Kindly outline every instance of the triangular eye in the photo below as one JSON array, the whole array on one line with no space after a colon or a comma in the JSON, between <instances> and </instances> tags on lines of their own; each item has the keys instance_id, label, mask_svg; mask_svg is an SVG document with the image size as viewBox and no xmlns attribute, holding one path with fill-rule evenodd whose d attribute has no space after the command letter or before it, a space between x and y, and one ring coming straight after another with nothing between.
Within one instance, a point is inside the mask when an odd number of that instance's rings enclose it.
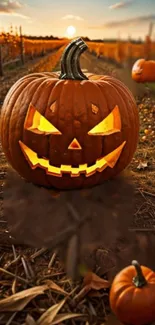
<instances>
[{"instance_id":1,"label":"triangular eye","mask_svg":"<svg viewBox=\"0 0 155 325\"><path fill-rule=\"evenodd\" d=\"M43 116L40 114L32 104L30 104L28 110L24 125L24 128L34 133L41 134L51 134L60 135L61 133L58 129Z\"/></svg>"},{"instance_id":2,"label":"triangular eye","mask_svg":"<svg viewBox=\"0 0 155 325\"><path fill-rule=\"evenodd\" d=\"M117 105L116 105L112 112L102 121L87 133L90 135L96 136L103 135L101 136L107 135L114 134L112 133L120 132L121 130L121 119L119 109Z\"/></svg>"}]
</instances>

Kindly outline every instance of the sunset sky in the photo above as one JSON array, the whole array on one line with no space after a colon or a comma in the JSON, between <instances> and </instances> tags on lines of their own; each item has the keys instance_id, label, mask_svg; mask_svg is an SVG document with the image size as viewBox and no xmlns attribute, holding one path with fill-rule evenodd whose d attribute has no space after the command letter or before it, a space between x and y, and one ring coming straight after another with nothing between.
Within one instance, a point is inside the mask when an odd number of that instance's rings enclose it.
<instances>
[{"instance_id":1,"label":"sunset sky","mask_svg":"<svg viewBox=\"0 0 155 325\"><path fill-rule=\"evenodd\" d=\"M10 24L18 27L22 24L23 33L29 35L52 35L61 37L66 36L66 31L68 26L73 26L76 30L75 36L87 36L91 38L117 38L118 34L122 38L127 38L129 34L131 37L136 39L140 37L144 38L148 31L149 23L151 21L155 22L155 0L115 0L44 0L0 0L0 31L4 30L8 32ZM153 37L155 40L155 28L154 26Z\"/></svg>"}]
</instances>

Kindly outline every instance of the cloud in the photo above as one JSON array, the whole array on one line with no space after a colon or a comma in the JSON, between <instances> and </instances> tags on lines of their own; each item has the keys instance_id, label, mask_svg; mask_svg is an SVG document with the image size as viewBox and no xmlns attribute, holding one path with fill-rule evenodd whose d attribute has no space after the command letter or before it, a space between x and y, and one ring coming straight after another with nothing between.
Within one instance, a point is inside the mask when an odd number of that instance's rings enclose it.
<instances>
[{"instance_id":1,"label":"cloud","mask_svg":"<svg viewBox=\"0 0 155 325\"><path fill-rule=\"evenodd\" d=\"M18 17L24 19L30 19L30 17L24 15L19 13L13 12L8 13L6 12L1 12L0 10L0 15L8 15L6 16L10 15L14 17Z\"/></svg>"},{"instance_id":2,"label":"cloud","mask_svg":"<svg viewBox=\"0 0 155 325\"><path fill-rule=\"evenodd\" d=\"M118 9L126 7L133 3L133 0L126 0L128 1L124 1L118 2L110 6L109 5L109 9Z\"/></svg>"},{"instance_id":3,"label":"cloud","mask_svg":"<svg viewBox=\"0 0 155 325\"><path fill-rule=\"evenodd\" d=\"M7 1L2 1L0 4L0 15L9 15L22 18L25 19L29 19L29 17L24 15L17 12L15 11L20 9L24 6L18 1L12 0L5 0Z\"/></svg>"},{"instance_id":4,"label":"cloud","mask_svg":"<svg viewBox=\"0 0 155 325\"><path fill-rule=\"evenodd\" d=\"M132 1L134 0L126 0L128 1L123 1L117 2L113 5L109 6L109 9L118 9L122 8L127 7L134 2Z\"/></svg>"},{"instance_id":5,"label":"cloud","mask_svg":"<svg viewBox=\"0 0 155 325\"><path fill-rule=\"evenodd\" d=\"M154 15L149 15L136 17L124 20L114 21L110 21L102 25L96 26L90 26L89 29L104 29L109 28L124 27L128 27L132 25L138 25L147 22L155 21L155 15L153 14Z\"/></svg>"},{"instance_id":6,"label":"cloud","mask_svg":"<svg viewBox=\"0 0 155 325\"><path fill-rule=\"evenodd\" d=\"M61 18L63 20L67 20L71 19L80 21L84 20L82 17L73 15L69 14L71 15L67 15Z\"/></svg>"},{"instance_id":7,"label":"cloud","mask_svg":"<svg viewBox=\"0 0 155 325\"><path fill-rule=\"evenodd\" d=\"M4 1L0 3L0 12L5 13L11 13L15 10L19 9L23 6L22 5L20 2L11 0L7 0L9 1Z\"/></svg>"}]
</instances>

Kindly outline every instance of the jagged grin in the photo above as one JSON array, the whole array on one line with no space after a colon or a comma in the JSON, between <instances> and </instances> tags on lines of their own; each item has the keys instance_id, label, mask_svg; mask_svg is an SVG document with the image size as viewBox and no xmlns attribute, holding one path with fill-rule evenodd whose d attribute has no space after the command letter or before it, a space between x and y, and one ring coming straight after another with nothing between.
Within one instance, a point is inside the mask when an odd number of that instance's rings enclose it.
<instances>
[{"instance_id":1,"label":"jagged grin","mask_svg":"<svg viewBox=\"0 0 155 325\"><path fill-rule=\"evenodd\" d=\"M50 164L49 160L44 158L39 158L36 152L35 152L27 146L21 141L19 141L20 146L25 157L29 164L32 169L41 168L46 170L46 174L52 175L57 177L61 177L64 173L68 174L72 177L79 177L81 173L88 177L98 172L101 172L107 167L113 168L115 165L121 154L122 150L125 145L126 141L125 141L118 147L110 153L104 157L102 157L96 160L95 164L89 166L86 164L82 164L77 167L73 167L70 165L62 165L59 167L54 166Z\"/></svg>"}]
</instances>

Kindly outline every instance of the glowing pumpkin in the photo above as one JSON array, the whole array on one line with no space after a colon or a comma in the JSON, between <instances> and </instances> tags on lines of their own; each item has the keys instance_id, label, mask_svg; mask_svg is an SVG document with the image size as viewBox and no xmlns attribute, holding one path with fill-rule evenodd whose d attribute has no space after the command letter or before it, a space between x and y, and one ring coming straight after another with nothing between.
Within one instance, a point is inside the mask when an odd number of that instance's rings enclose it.
<instances>
[{"instance_id":1,"label":"glowing pumpkin","mask_svg":"<svg viewBox=\"0 0 155 325\"><path fill-rule=\"evenodd\" d=\"M61 189L69 189L93 186L120 173L130 162L135 151L138 139L139 127L138 111L133 96L126 86L118 80L110 76L95 75L91 74L84 75L79 66L80 55L88 48L81 38L73 41L68 45L63 54L61 64L61 74L47 73L37 73L28 75L16 82L7 95L2 108L0 133L3 150L9 162L17 172L27 180L39 185L47 187L55 187Z\"/></svg>"},{"instance_id":2,"label":"glowing pumpkin","mask_svg":"<svg viewBox=\"0 0 155 325\"><path fill-rule=\"evenodd\" d=\"M138 59L134 64L132 70L132 79L137 82L142 83L147 82L151 82L155 81L155 61L153 60Z\"/></svg>"}]
</instances>

